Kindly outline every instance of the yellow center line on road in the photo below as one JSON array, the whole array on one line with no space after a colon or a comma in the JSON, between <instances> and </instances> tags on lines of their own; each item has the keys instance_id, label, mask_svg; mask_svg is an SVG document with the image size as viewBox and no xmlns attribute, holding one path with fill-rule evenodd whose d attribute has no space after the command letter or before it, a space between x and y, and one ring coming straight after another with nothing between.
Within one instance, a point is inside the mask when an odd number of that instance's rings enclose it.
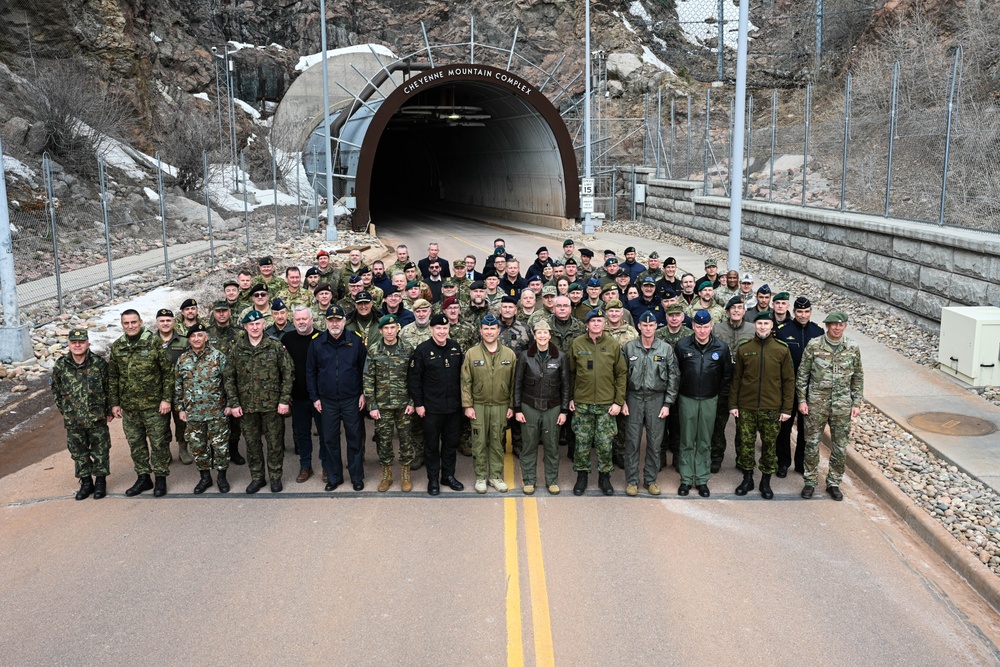
<instances>
[{"instance_id":1,"label":"yellow center line on road","mask_svg":"<svg viewBox=\"0 0 1000 667\"><path fill-rule=\"evenodd\" d=\"M492 250L486 247L473 242L466 239L453 234L449 234L445 233L449 236L459 241L477 249L483 252L492 253Z\"/></svg>"},{"instance_id":2,"label":"yellow center line on road","mask_svg":"<svg viewBox=\"0 0 1000 667\"><path fill-rule=\"evenodd\" d=\"M528 571L530 591L535 666L547 667L555 664L550 614L544 565L537 502L536 498L524 498L523 505ZM508 667L519 667L524 664L524 653L519 572L519 550L517 540L517 498L509 497L504 499L505 519L505 563L508 586L507 591ZM508 432L505 455L504 478L510 489L514 491L514 457Z\"/></svg>"}]
</instances>

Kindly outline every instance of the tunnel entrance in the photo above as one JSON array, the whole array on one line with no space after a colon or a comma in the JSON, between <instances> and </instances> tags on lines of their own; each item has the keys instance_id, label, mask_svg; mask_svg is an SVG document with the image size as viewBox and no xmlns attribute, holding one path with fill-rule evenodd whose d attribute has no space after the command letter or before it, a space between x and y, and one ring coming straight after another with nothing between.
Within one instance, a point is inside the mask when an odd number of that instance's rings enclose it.
<instances>
[{"instance_id":1,"label":"tunnel entrance","mask_svg":"<svg viewBox=\"0 0 1000 667\"><path fill-rule=\"evenodd\" d=\"M344 125L345 133L356 138L352 147L341 141L337 169L351 180L358 204L353 217L354 229L363 229L369 221L377 223L379 213L411 206L426 207L453 212L491 214L559 228L579 215L578 174L571 138L559 113L543 93L506 70L479 65L447 65L416 74L399 84L379 105L370 104Z\"/></svg>"}]
</instances>

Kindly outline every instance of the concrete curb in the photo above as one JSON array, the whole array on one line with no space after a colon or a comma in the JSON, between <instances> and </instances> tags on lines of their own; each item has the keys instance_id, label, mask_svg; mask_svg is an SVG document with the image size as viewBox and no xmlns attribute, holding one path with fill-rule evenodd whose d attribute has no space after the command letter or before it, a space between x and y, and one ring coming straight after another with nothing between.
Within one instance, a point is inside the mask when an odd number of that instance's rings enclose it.
<instances>
[{"instance_id":1,"label":"concrete curb","mask_svg":"<svg viewBox=\"0 0 1000 667\"><path fill-rule=\"evenodd\" d=\"M847 467L883 502L927 543L955 571L967 581L972 588L998 612L1000 612L1000 578L989 570L982 562L958 542L956 538L929 515L870 462L852 449L847 449Z\"/></svg>"}]
</instances>

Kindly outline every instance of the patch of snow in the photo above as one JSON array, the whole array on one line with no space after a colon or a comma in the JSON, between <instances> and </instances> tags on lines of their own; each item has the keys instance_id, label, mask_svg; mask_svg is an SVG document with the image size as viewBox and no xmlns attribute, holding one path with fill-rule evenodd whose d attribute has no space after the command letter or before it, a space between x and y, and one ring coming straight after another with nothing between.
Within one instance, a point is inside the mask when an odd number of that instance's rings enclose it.
<instances>
[{"instance_id":1,"label":"patch of snow","mask_svg":"<svg viewBox=\"0 0 1000 667\"><path fill-rule=\"evenodd\" d=\"M369 54L372 50L380 56L385 56L392 59L397 58L391 50L384 46L376 44L363 44L327 51L327 58L345 54L360 53ZM295 68L296 71L304 71L317 64L322 60L322 52L319 53L302 56Z\"/></svg>"},{"instance_id":2,"label":"patch of snow","mask_svg":"<svg viewBox=\"0 0 1000 667\"><path fill-rule=\"evenodd\" d=\"M232 184L233 167L229 165L211 165L209 172L209 180L208 187L211 200L214 206L230 212L237 212L242 213L244 209L244 196L243 185L245 174L237 167L235 171L239 191L234 193ZM275 189L260 189L246 176L246 204L248 212L260 208L274 205ZM295 196L277 191L278 206L295 206L298 202Z\"/></svg>"},{"instance_id":3,"label":"patch of snow","mask_svg":"<svg viewBox=\"0 0 1000 667\"><path fill-rule=\"evenodd\" d=\"M156 33L151 31L149 35L151 39L154 43L159 43L163 42L163 39L159 37Z\"/></svg>"},{"instance_id":4,"label":"patch of snow","mask_svg":"<svg viewBox=\"0 0 1000 667\"><path fill-rule=\"evenodd\" d=\"M272 48L279 51L285 51L286 49L285 47L279 44L275 43L271 43L268 47L268 48Z\"/></svg>"},{"instance_id":5,"label":"patch of snow","mask_svg":"<svg viewBox=\"0 0 1000 667\"><path fill-rule=\"evenodd\" d=\"M130 155L137 160L153 170L157 170L157 161L155 157L149 156L128 146ZM160 166L164 173L172 177L176 177L178 172L177 168L160 160Z\"/></svg>"},{"instance_id":6,"label":"patch of snow","mask_svg":"<svg viewBox=\"0 0 1000 667\"><path fill-rule=\"evenodd\" d=\"M228 44L230 53L233 53L243 49L253 49L257 48L255 45L247 43L243 43L235 41L230 41L226 44Z\"/></svg>"},{"instance_id":7,"label":"patch of snow","mask_svg":"<svg viewBox=\"0 0 1000 667\"><path fill-rule=\"evenodd\" d=\"M89 331L89 338L94 351L98 353L105 353L110 348L111 344L123 334L120 321L120 315L123 311L131 308L137 310L145 323L155 322L155 313L166 304L178 304L190 296L190 291L168 286L164 286L107 307L99 310L92 321L108 326L105 331L97 331L91 327ZM116 283L126 278L115 276Z\"/></svg>"},{"instance_id":8,"label":"patch of snow","mask_svg":"<svg viewBox=\"0 0 1000 667\"><path fill-rule=\"evenodd\" d=\"M107 165L115 167L123 172L130 178L134 180L145 180L147 176L146 172L142 170L136 162L128 153L121 142L108 137L103 137L99 144L99 152L104 158Z\"/></svg>"},{"instance_id":9,"label":"patch of snow","mask_svg":"<svg viewBox=\"0 0 1000 667\"><path fill-rule=\"evenodd\" d=\"M19 230L13 223L9 223L9 228L10 232L12 235L16 235L19 231Z\"/></svg>"},{"instance_id":10,"label":"patch of snow","mask_svg":"<svg viewBox=\"0 0 1000 667\"><path fill-rule=\"evenodd\" d=\"M671 67L670 67L661 60L646 46L642 44L643 54L642 59L643 61L671 74L675 74Z\"/></svg>"},{"instance_id":11,"label":"patch of snow","mask_svg":"<svg viewBox=\"0 0 1000 667\"><path fill-rule=\"evenodd\" d=\"M611 13L622 21L627 31L637 35L637 32L632 26L628 20L617 11L615 10Z\"/></svg>"},{"instance_id":12,"label":"patch of snow","mask_svg":"<svg viewBox=\"0 0 1000 667\"><path fill-rule=\"evenodd\" d=\"M158 193L154 190L148 187L144 187L143 190L149 200L153 202L159 202L159 197Z\"/></svg>"},{"instance_id":13,"label":"patch of snow","mask_svg":"<svg viewBox=\"0 0 1000 667\"><path fill-rule=\"evenodd\" d=\"M707 5L701 0L678 0L676 4L678 19L684 38L691 43L702 47L706 46L713 47L717 45L718 35L717 25L718 11L716 4ZM739 8L730 0L726 0L723 4L723 17L726 27L723 37L725 47L737 49ZM748 25L748 32L752 34L756 28L751 21Z\"/></svg>"},{"instance_id":14,"label":"patch of snow","mask_svg":"<svg viewBox=\"0 0 1000 667\"><path fill-rule=\"evenodd\" d=\"M261 114L254 107L242 100L234 97L234 101L235 105L241 108L249 115L256 120L260 120Z\"/></svg>"},{"instance_id":15,"label":"patch of snow","mask_svg":"<svg viewBox=\"0 0 1000 667\"><path fill-rule=\"evenodd\" d=\"M201 93L197 93L192 95L194 98L205 101L209 101L209 97L207 92L203 92Z\"/></svg>"},{"instance_id":16,"label":"patch of snow","mask_svg":"<svg viewBox=\"0 0 1000 667\"><path fill-rule=\"evenodd\" d=\"M648 24L652 23L652 18L651 16L639 0L634 0L629 7L629 12L631 15L636 17Z\"/></svg>"},{"instance_id":17,"label":"patch of snow","mask_svg":"<svg viewBox=\"0 0 1000 667\"><path fill-rule=\"evenodd\" d=\"M3 159L3 168L5 173L15 175L34 183L38 176L35 171L15 158L4 154Z\"/></svg>"}]
</instances>

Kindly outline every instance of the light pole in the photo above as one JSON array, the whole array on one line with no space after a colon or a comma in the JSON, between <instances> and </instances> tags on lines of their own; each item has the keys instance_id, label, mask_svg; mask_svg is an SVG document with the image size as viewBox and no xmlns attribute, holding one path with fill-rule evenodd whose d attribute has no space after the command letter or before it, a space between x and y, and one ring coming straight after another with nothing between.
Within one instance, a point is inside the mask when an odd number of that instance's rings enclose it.
<instances>
[{"instance_id":1,"label":"light pole","mask_svg":"<svg viewBox=\"0 0 1000 667\"><path fill-rule=\"evenodd\" d=\"M585 88L584 121L584 175L586 179L591 179L591 116L590 111L592 89L591 75L590 15L590 0L585 0ZM591 213L587 210L584 214L582 230L584 234L594 234L594 226Z\"/></svg>"},{"instance_id":2,"label":"light pole","mask_svg":"<svg viewBox=\"0 0 1000 667\"><path fill-rule=\"evenodd\" d=\"M741 230L743 179L743 159L745 139L747 44L748 12L748 0L740 0L739 11L736 77L733 142L730 169L732 180L730 194L730 225L727 269L739 271L741 256Z\"/></svg>"},{"instance_id":3,"label":"light pole","mask_svg":"<svg viewBox=\"0 0 1000 667\"><path fill-rule=\"evenodd\" d=\"M327 210L327 220L326 241L338 241L338 235L333 214L333 178L332 173L333 169L332 162L332 139L330 135L329 107L329 89L327 51L326 0L320 0L321 22L322 73L323 77L323 124L325 138L325 171Z\"/></svg>"}]
</instances>

